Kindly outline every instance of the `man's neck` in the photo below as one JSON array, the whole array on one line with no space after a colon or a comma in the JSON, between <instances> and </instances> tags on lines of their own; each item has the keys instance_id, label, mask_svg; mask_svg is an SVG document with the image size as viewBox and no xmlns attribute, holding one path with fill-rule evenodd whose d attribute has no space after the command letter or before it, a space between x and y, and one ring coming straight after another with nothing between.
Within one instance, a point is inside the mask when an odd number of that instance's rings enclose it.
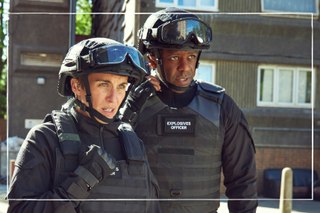
<instances>
[{"instance_id":1,"label":"man's neck","mask_svg":"<svg viewBox=\"0 0 320 213\"><path fill-rule=\"evenodd\" d=\"M171 107L180 108L187 106L193 99L196 93L197 89L195 84L188 90L184 92L180 93L178 93L178 92L166 87L162 82L161 84L161 92L156 92L157 95L162 101L164 103Z\"/></svg>"}]
</instances>

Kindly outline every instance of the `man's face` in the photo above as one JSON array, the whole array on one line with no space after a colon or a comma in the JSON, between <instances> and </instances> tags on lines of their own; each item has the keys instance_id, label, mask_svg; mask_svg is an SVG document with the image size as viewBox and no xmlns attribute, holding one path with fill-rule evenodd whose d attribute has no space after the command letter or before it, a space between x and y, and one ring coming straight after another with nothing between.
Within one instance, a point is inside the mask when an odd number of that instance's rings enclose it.
<instances>
[{"instance_id":1,"label":"man's face","mask_svg":"<svg viewBox=\"0 0 320 213\"><path fill-rule=\"evenodd\" d=\"M128 83L128 77L111 74L101 73L93 73L88 75L88 81L90 86L90 90L92 98L92 102L93 108L99 112L106 117L110 119L114 118L125 96L126 92L126 87ZM75 93L77 94L79 100L87 106L90 106L85 97L86 93L85 88L81 88L79 85L75 89L77 89ZM78 79L73 78L71 81L72 88L74 89L75 81ZM101 121L97 119L101 123L105 123ZM87 116L90 115L86 112Z\"/></svg>"},{"instance_id":2,"label":"man's face","mask_svg":"<svg viewBox=\"0 0 320 213\"><path fill-rule=\"evenodd\" d=\"M177 50L163 49L161 52L161 57L163 62L163 66L167 81L172 84L179 87L185 87L189 86L194 77L195 73L195 68L197 56L198 51L185 51ZM163 76L160 77L163 78Z\"/></svg>"}]
</instances>

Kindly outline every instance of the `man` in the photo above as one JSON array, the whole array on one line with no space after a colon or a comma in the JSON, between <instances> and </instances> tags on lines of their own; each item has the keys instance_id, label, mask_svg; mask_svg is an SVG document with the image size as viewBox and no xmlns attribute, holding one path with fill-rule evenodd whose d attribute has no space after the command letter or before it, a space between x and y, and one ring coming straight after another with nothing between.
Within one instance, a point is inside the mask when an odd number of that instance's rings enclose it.
<instances>
[{"instance_id":1,"label":"man","mask_svg":"<svg viewBox=\"0 0 320 213\"><path fill-rule=\"evenodd\" d=\"M141 54L134 48L123 45L110 39L102 38L95 38L85 40L71 47L62 64L59 75L58 93L63 96L74 96L64 107L64 111L54 111L46 117L45 122L31 129L19 151L8 197L10 199L8 212L37 212L41 213L56 212L152 212L160 212L158 201L151 201L146 199L157 199L158 185L149 167L142 142L136 136L130 125L119 121L115 119L119 108L126 95L126 88L128 84L137 85L143 80L146 73L144 61ZM120 201L109 199L128 199Z\"/></svg>"},{"instance_id":2,"label":"man","mask_svg":"<svg viewBox=\"0 0 320 213\"><path fill-rule=\"evenodd\" d=\"M242 112L231 98L225 93L223 88L206 82L193 80L202 49L208 49L212 38L212 31L209 25L187 11L176 8L167 8L150 15L139 32L139 49L142 54L148 53L148 57L151 67L156 70L156 77L149 76L150 82L154 84L157 91L145 104L145 109L137 116L139 112L138 108L142 106L141 96L131 93L124 111L124 119L134 123L136 132L145 145L150 166L158 181L160 188L160 199L173 199L160 202L162 212L216 212L219 206L220 190L220 174L222 169L225 177L226 195L229 199L228 206L230 212L256 212L257 202L256 183L255 148L249 131L247 122Z\"/></svg>"}]
</instances>

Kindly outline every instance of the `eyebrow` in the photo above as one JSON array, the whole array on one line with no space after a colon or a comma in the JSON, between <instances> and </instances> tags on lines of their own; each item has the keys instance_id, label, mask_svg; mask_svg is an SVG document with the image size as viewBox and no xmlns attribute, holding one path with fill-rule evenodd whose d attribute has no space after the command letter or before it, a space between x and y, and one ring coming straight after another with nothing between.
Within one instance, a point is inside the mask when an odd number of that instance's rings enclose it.
<instances>
[{"instance_id":1,"label":"eyebrow","mask_svg":"<svg viewBox=\"0 0 320 213\"><path fill-rule=\"evenodd\" d=\"M181 55L178 51L174 51L166 54L169 56L174 55ZM197 51L193 51L188 54L196 54L199 52Z\"/></svg>"},{"instance_id":2,"label":"eyebrow","mask_svg":"<svg viewBox=\"0 0 320 213\"><path fill-rule=\"evenodd\" d=\"M94 80L97 82L99 81L111 83L111 81L109 80L99 79Z\"/></svg>"},{"instance_id":3,"label":"eyebrow","mask_svg":"<svg viewBox=\"0 0 320 213\"><path fill-rule=\"evenodd\" d=\"M113 83L109 80L100 79L96 79L95 82L102 82L111 83L111 84ZM128 82L123 82L118 85L128 84Z\"/></svg>"}]
</instances>

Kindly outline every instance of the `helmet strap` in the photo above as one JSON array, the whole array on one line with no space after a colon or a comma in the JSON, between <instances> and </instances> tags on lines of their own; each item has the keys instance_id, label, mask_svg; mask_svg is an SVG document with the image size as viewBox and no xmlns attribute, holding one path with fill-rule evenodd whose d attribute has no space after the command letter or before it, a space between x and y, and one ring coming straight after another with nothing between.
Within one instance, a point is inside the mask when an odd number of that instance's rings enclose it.
<instances>
[{"instance_id":1,"label":"helmet strap","mask_svg":"<svg viewBox=\"0 0 320 213\"><path fill-rule=\"evenodd\" d=\"M199 62L200 56L202 52L203 51L198 51L196 64L195 67L195 71L199 66Z\"/></svg>"},{"instance_id":2,"label":"helmet strap","mask_svg":"<svg viewBox=\"0 0 320 213\"><path fill-rule=\"evenodd\" d=\"M77 99L75 99L75 103L80 107L80 110L84 111L89 113L90 117L94 120L98 122L96 118L106 123L110 123L114 121L115 119L116 118L110 119L108 118L103 115L99 112L93 108L91 92L90 93L90 88L88 80L88 75L86 74L84 74L84 84L86 91L86 101L88 102L89 106L89 107L87 106Z\"/></svg>"}]
</instances>

